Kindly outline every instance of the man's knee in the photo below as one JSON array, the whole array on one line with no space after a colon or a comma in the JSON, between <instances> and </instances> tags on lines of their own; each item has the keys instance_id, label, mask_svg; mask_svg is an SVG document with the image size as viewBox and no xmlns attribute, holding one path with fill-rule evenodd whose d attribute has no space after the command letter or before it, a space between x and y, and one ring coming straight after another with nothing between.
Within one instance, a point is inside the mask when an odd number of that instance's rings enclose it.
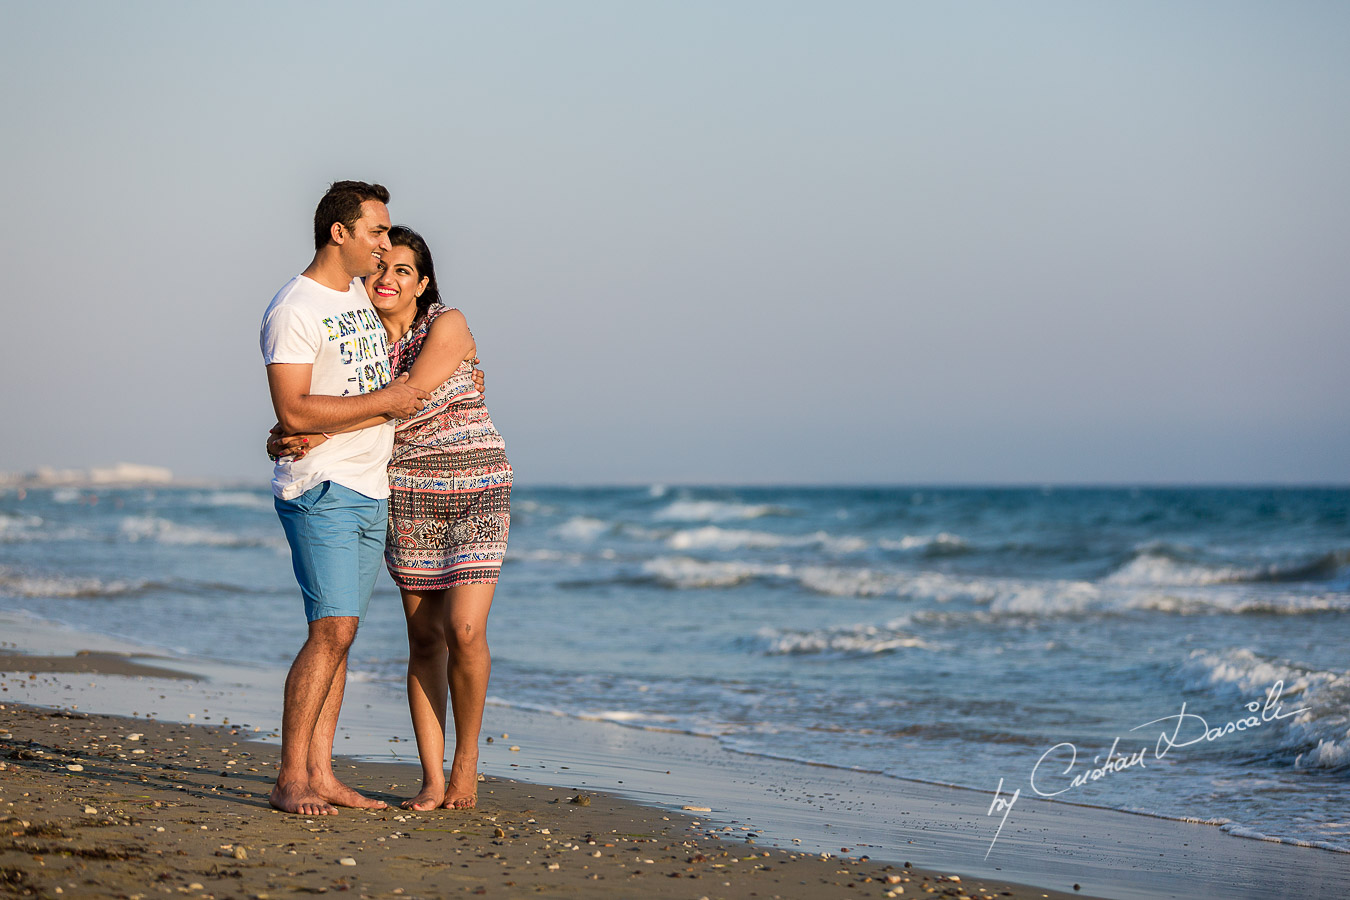
<instances>
[{"instance_id":1,"label":"man's knee","mask_svg":"<svg viewBox=\"0 0 1350 900\"><path fill-rule=\"evenodd\" d=\"M344 652L350 647L356 636L360 619L355 616L330 616L313 620L309 625L309 640L327 647Z\"/></svg>"}]
</instances>

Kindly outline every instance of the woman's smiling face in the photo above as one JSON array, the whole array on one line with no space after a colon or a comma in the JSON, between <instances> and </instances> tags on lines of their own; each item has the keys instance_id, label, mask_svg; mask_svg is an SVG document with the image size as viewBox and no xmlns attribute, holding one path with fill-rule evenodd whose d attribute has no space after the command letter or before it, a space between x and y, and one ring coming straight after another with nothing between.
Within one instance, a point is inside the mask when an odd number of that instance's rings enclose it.
<instances>
[{"instance_id":1,"label":"woman's smiling face","mask_svg":"<svg viewBox=\"0 0 1350 900\"><path fill-rule=\"evenodd\" d=\"M372 305L382 312L398 314L415 305L417 298L428 283L428 279L417 272L413 250L404 246L395 246L385 252L376 272L365 279L365 286Z\"/></svg>"}]
</instances>

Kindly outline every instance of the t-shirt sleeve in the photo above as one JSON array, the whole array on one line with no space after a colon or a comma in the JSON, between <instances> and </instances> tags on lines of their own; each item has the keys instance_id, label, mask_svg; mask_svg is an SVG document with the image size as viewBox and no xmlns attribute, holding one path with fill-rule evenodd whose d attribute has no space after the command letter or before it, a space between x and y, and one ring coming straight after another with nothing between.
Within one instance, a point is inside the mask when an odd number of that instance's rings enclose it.
<instances>
[{"instance_id":1,"label":"t-shirt sleeve","mask_svg":"<svg viewBox=\"0 0 1350 900\"><path fill-rule=\"evenodd\" d=\"M317 359L322 341L318 322L311 316L307 316L292 306L282 305L268 313L262 324L260 344L265 364L286 363L313 364Z\"/></svg>"}]
</instances>

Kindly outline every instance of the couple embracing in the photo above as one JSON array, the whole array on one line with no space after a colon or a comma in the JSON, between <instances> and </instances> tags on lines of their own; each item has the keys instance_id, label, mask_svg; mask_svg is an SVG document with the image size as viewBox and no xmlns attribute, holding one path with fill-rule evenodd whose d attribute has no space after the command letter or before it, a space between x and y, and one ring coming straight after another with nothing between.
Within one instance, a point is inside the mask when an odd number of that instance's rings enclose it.
<instances>
[{"instance_id":1,"label":"couple embracing","mask_svg":"<svg viewBox=\"0 0 1350 900\"><path fill-rule=\"evenodd\" d=\"M382 566L400 588L409 636L408 699L423 772L422 792L402 805L410 809L469 808L476 803L478 742L491 666L485 627L508 536L512 471L485 405L474 340L462 312L441 304L430 250L416 231L389 223L388 190L377 184L343 180L330 185L314 217L315 256L309 266L280 290L263 315L261 343L277 423L267 448L276 463L271 486L304 601L309 633L286 678L282 730L282 764L269 801L279 810L311 816L337 813L337 807L380 808L386 804L362 795L339 781L332 769L333 742L344 690L348 654ZM447 697L454 717L455 747L448 780L444 768Z\"/></svg>"}]
</instances>

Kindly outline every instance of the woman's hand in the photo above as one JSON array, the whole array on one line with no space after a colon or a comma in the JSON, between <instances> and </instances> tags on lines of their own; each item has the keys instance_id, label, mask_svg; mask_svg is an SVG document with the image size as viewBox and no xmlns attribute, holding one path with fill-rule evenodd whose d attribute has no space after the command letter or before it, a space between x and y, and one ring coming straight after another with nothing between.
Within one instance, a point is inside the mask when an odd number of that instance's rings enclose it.
<instances>
[{"instance_id":1,"label":"woman's hand","mask_svg":"<svg viewBox=\"0 0 1350 900\"><path fill-rule=\"evenodd\" d=\"M271 428L266 443L266 450L269 458L275 461L282 457L290 457L294 460L302 459L310 451L328 439L322 434L296 434L290 435L284 434L279 423Z\"/></svg>"}]
</instances>

